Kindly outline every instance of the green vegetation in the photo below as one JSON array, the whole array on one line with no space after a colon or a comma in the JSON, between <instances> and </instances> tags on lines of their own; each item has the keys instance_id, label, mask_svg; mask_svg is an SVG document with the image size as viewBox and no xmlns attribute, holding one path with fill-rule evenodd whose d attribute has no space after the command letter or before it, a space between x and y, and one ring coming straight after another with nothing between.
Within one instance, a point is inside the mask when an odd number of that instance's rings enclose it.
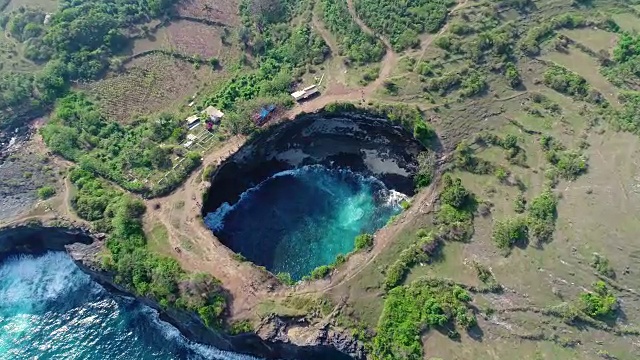
<instances>
[{"instance_id":1,"label":"green vegetation","mask_svg":"<svg viewBox=\"0 0 640 360\"><path fill-rule=\"evenodd\" d=\"M187 153L177 144L185 134L180 121L168 114L162 114L154 121L142 121L137 124L126 126L107 121L99 112L95 105L81 93L72 93L59 101L51 119L41 131L44 141L51 150L69 160L73 161L86 170L110 180L130 191L151 195L157 195L172 189L192 170L200 165L200 153ZM144 180L172 168L172 157L184 155L184 159L178 166L161 184L151 187Z\"/></svg>"},{"instance_id":2,"label":"green vegetation","mask_svg":"<svg viewBox=\"0 0 640 360\"><path fill-rule=\"evenodd\" d=\"M421 228L416 235L418 241L402 251L398 259L386 270L384 286L384 290L390 290L400 285L404 280L407 273L413 265L423 262L428 263L432 258L437 256L441 239L436 237L432 234Z\"/></svg>"},{"instance_id":3,"label":"green vegetation","mask_svg":"<svg viewBox=\"0 0 640 360\"><path fill-rule=\"evenodd\" d=\"M440 196L440 208L436 211L434 224L436 227L436 231L419 230L416 234L417 239L413 244L402 251L399 257L385 272L384 289L389 291L402 283L410 268L419 263L428 263L439 255L440 246L446 241L467 241L473 233L473 212L475 211L476 203L474 196L463 186L460 179L452 179L450 175L446 174L443 179L444 188Z\"/></svg>"},{"instance_id":4,"label":"green vegetation","mask_svg":"<svg viewBox=\"0 0 640 360\"><path fill-rule=\"evenodd\" d=\"M557 214L557 210L556 209L558 200L555 194L550 189L546 189L539 195L531 200L528 210L527 221L528 234L536 238L538 242L547 242L551 240L554 231Z\"/></svg>"},{"instance_id":5,"label":"green vegetation","mask_svg":"<svg viewBox=\"0 0 640 360\"><path fill-rule=\"evenodd\" d=\"M559 92L567 95L579 100L585 101L596 104L604 103L606 101L603 97L601 93L591 87L583 77L560 66L554 65L547 70L544 74L544 84L553 89Z\"/></svg>"},{"instance_id":6,"label":"green vegetation","mask_svg":"<svg viewBox=\"0 0 640 360\"><path fill-rule=\"evenodd\" d=\"M228 333L231 335L237 335L241 334L250 333L254 331L254 328L250 321L246 320L242 320L240 321L234 322L229 326Z\"/></svg>"},{"instance_id":7,"label":"green vegetation","mask_svg":"<svg viewBox=\"0 0 640 360\"><path fill-rule=\"evenodd\" d=\"M471 301L470 295L460 286L438 279L423 278L415 281L409 285L394 288L388 293L384 304L384 308L378 324L377 331L372 343L372 358L378 360L404 359L411 360L423 359L421 336L428 328L447 329L450 337L458 337L457 332L452 329L452 322L467 330L476 325L476 318L466 305Z\"/></svg>"},{"instance_id":8,"label":"green vegetation","mask_svg":"<svg viewBox=\"0 0 640 360\"><path fill-rule=\"evenodd\" d=\"M580 295L580 306L582 311L593 318L607 318L612 316L615 314L618 307L618 299L609 291L604 282L598 281L592 285L593 292L585 292Z\"/></svg>"},{"instance_id":9,"label":"green vegetation","mask_svg":"<svg viewBox=\"0 0 640 360\"><path fill-rule=\"evenodd\" d=\"M40 200L45 200L50 198L56 194L56 189L52 186L47 185L40 188L37 191L38 198L42 199Z\"/></svg>"},{"instance_id":10,"label":"green vegetation","mask_svg":"<svg viewBox=\"0 0 640 360\"><path fill-rule=\"evenodd\" d=\"M74 185L78 187L78 191L71 204L80 217L93 223L95 228L108 233L107 245L108 253L103 260L103 264L106 268L115 272L115 281L138 295L152 298L164 307L175 307L197 312L208 327L220 327L222 323L222 315L226 308L226 302L220 282L210 275L200 273L190 274L183 271L175 259L157 255L147 249L141 218L146 208L141 201L133 198L108 185L102 180L95 178L90 172L76 167L70 174L70 179Z\"/></svg>"},{"instance_id":11,"label":"green vegetation","mask_svg":"<svg viewBox=\"0 0 640 360\"><path fill-rule=\"evenodd\" d=\"M425 147L429 147L431 143L437 136L435 131L430 125L423 121L417 121L414 126L413 134L415 139L422 143Z\"/></svg>"},{"instance_id":12,"label":"green vegetation","mask_svg":"<svg viewBox=\"0 0 640 360\"><path fill-rule=\"evenodd\" d=\"M346 1L334 0L320 0L319 4L324 22L327 27L335 36L340 48L341 55L346 56L348 60L360 65L379 61L383 56L385 52L383 44L373 36L365 33L354 21L349 12Z\"/></svg>"},{"instance_id":13,"label":"green vegetation","mask_svg":"<svg viewBox=\"0 0 640 360\"><path fill-rule=\"evenodd\" d=\"M557 181L556 176L566 180L574 180L587 171L588 166L586 157L579 151L575 150L567 150L559 141L548 135L542 137L540 141L547 160L553 166L553 171L548 173L553 186Z\"/></svg>"},{"instance_id":14,"label":"green vegetation","mask_svg":"<svg viewBox=\"0 0 640 360\"><path fill-rule=\"evenodd\" d=\"M276 274L276 276L280 282L281 282L286 285L295 285L296 282L294 281L289 273L285 272L281 272L281 273Z\"/></svg>"},{"instance_id":15,"label":"green vegetation","mask_svg":"<svg viewBox=\"0 0 640 360\"><path fill-rule=\"evenodd\" d=\"M492 238L497 247L503 251L506 255L515 244L526 240L527 236L527 224L525 218L521 217L514 217L496 221L493 228Z\"/></svg>"},{"instance_id":16,"label":"green vegetation","mask_svg":"<svg viewBox=\"0 0 640 360\"><path fill-rule=\"evenodd\" d=\"M447 16L448 8L456 2L447 0L413 0L405 3L380 0L356 0L354 3L356 12L374 31L388 37L394 49L398 51L419 46L419 40L418 35L427 32L435 33L443 26Z\"/></svg>"},{"instance_id":17,"label":"green vegetation","mask_svg":"<svg viewBox=\"0 0 640 360\"><path fill-rule=\"evenodd\" d=\"M610 265L608 259L594 252L592 260L591 265L596 271L599 274L612 279L615 279L616 277L615 271L613 269Z\"/></svg>"},{"instance_id":18,"label":"green vegetation","mask_svg":"<svg viewBox=\"0 0 640 360\"><path fill-rule=\"evenodd\" d=\"M25 42L24 56L28 59L37 62L47 62L42 70L34 74L11 72L1 72L0 77L0 128L16 123L26 115L38 116L59 97L65 94L71 81L94 79L100 76L108 69L112 57L126 47L130 40L123 34L125 29L162 15L170 9L174 3L170 0L152 0L136 2L135 4L117 1L102 1L92 0L86 1L62 0L58 12L53 14L47 26L43 26L45 14L41 11L21 7L4 17L0 24L19 41Z\"/></svg>"},{"instance_id":19,"label":"green vegetation","mask_svg":"<svg viewBox=\"0 0 640 360\"><path fill-rule=\"evenodd\" d=\"M531 200L526 217L518 216L496 221L493 227L492 238L496 246L504 252L505 256L509 254L512 247L520 242L525 245L530 235L540 243L550 241L554 232L557 213L556 214L557 198L550 189L546 189L539 195Z\"/></svg>"},{"instance_id":20,"label":"green vegetation","mask_svg":"<svg viewBox=\"0 0 640 360\"><path fill-rule=\"evenodd\" d=\"M432 182L435 171L436 164L435 153L428 151L424 151L419 154L417 158L418 164L418 170L414 178L415 185L418 189L429 186Z\"/></svg>"},{"instance_id":21,"label":"green vegetation","mask_svg":"<svg viewBox=\"0 0 640 360\"><path fill-rule=\"evenodd\" d=\"M322 279L324 278L331 273L334 269L334 267L329 265L321 265L313 270L310 275L311 279L316 280Z\"/></svg>"},{"instance_id":22,"label":"green vegetation","mask_svg":"<svg viewBox=\"0 0 640 360\"><path fill-rule=\"evenodd\" d=\"M366 234L361 234L355 237L355 251L357 251L369 249L373 246L374 242L374 237L372 234L368 234L364 233Z\"/></svg>"}]
</instances>

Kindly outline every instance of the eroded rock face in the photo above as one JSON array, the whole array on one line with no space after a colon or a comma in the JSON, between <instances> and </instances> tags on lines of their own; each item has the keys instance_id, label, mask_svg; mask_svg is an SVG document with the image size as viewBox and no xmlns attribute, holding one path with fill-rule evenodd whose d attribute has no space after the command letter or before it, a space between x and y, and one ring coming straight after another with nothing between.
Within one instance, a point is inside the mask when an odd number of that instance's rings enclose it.
<instances>
[{"instance_id":1,"label":"eroded rock face","mask_svg":"<svg viewBox=\"0 0 640 360\"><path fill-rule=\"evenodd\" d=\"M309 165L320 164L330 168L348 168L355 172L378 178L389 188L408 195L413 195L414 191L413 177L417 170L417 155L425 148L400 126L396 126L387 120L353 113L335 114L318 113L305 116L296 120L275 127L256 140L245 145L235 154L219 167L211 181L212 185L203 209L203 214L213 211L225 202L234 204L243 192L279 172Z\"/></svg>"},{"instance_id":2,"label":"eroded rock face","mask_svg":"<svg viewBox=\"0 0 640 360\"><path fill-rule=\"evenodd\" d=\"M28 254L37 255L42 254L48 251L65 251L65 246L70 244L77 243L89 244L100 238L101 234L92 234L89 229L81 228L77 228L73 229L64 227L44 227L38 223L27 224L26 223L7 228L0 229L0 261L8 256L15 254Z\"/></svg>"}]
</instances>

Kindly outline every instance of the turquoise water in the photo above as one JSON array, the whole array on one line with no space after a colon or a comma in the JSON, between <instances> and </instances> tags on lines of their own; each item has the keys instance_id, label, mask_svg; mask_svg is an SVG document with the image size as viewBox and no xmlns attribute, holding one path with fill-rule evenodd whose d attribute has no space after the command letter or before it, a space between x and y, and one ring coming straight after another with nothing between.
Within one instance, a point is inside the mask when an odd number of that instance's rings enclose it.
<instances>
[{"instance_id":1,"label":"turquoise water","mask_svg":"<svg viewBox=\"0 0 640 360\"><path fill-rule=\"evenodd\" d=\"M233 205L226 203L205 217L205 223L229 247L255 263L264 266L273 273L288 272L294 280L299 280L318 266L332 263L338 254L346 254L353 250L355 237L363 232L372 233L385 225L389 218L400 211L400 203L405 197L401 194L388 190L382 182L372 177L366 177L345 169L330 169L317 164L276 174L242 194L239 201Z\"/></svg>"},{"instance_id":2,"label":"turquoise water","mask_svg":"<svg viewBox=\"0 0 640 360\"><path fill-rule=\"evenodd\" d=\"M199 359L229 360L252 359L245 356L221 352L214 348L188 342L175 328L159 320L156 312L130 299L111 295L78 269L66 253L52 252L39 257L21 257L11 258L0 264L0 360L38 359L91 360L117 359L122 360L173 359Z\"/></svg>"}]
</instances>

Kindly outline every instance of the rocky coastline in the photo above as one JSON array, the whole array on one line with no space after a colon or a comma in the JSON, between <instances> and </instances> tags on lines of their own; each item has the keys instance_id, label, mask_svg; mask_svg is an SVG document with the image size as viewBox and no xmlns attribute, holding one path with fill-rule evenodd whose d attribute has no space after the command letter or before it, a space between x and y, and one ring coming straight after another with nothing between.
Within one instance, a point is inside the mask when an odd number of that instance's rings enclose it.
<instances>
[{"instance_id":1,"label":"rocky coastline","mask_svg":"<svg viewBox=\"0 0 640 360\"><path fill-rule=\"evenodd\" d=\"M325 325L313 326L302 319L285 319L275 316L267 317L261 324L256 334L245 334L232 336L207 328L194 313L176 309L164 309L152 299L132 295L128 290L115 283L115 274L103 269L100 262L100 253L104 247L104 234L92 233L88 228L74 228L54 225L49 226L34 222L0 228L0 262L10 256L24 254L39 255L49 251L65 251L70 255L79 268L108 290L119 295L134 297L142 303L158 311L161 319L176 327L185 337L195 342L216 347L221 350L249 355L264 359L303 360L331 360L366 359L363 346L349 335L332 329ZM290 337L291 329L295 335Z\"/></svg>"}]
</instances>

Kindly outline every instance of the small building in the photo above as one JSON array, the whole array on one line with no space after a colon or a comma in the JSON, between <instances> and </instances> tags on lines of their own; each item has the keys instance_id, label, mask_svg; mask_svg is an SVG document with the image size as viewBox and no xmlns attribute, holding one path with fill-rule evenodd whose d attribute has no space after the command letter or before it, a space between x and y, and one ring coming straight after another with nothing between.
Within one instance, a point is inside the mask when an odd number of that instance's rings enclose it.
<instances>
[{"instance_id":1,"label":"small building","mask_svg":"<svg viewBox=\"0 0 640 360\"><path fill-rule=\"evenodd\" d=\"M295 92L291 94L295 101L301 101L306 99L318 93L319 89L318 91L317 85L313 85L306 87L303 89Z\"/></svg>"},{"instance_id":2,"label":"small building","mask_svg":"<svg viewBox=\"0 0 640 360\"><path fill-rule=\"evenodd\" d=\"M209 106L203 110L202 113L206 115L211 122L215 123L219 123L221 119L224 115L224 113L218 109L212 106Z\"/></svg>"},{"instance_id":3,"label":"small building","mask_svg":"<svg viewBox=\"0 0 640 360\"><path fill-rule=\"evenodd\" d=\"M193 141L194 141L198 138L195 135L191 134L187 134L187 136L186 136L188 140Z\"/></svg>"},{"instance_id":4,"label":"small building","mask_svg":"<svg viewBox=\"0 0 640 360\"><path fill-rule=\"evenodd\" d=\"M189 129L190 131L199 125L200 125L200 119L198 115L193 115L186 118L187 125Z\"/></svg>"}]
</instances>

